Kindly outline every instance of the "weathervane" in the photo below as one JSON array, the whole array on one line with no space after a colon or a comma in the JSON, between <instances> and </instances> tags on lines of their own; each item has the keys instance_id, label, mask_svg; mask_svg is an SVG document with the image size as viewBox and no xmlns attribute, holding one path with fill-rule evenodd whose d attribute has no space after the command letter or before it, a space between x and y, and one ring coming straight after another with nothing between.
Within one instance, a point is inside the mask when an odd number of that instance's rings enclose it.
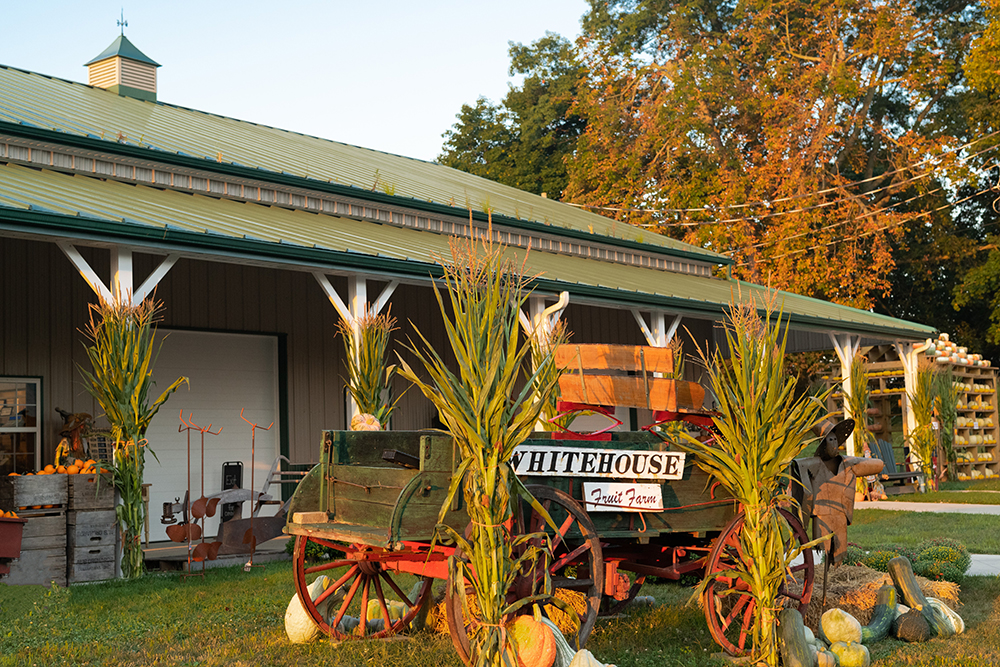
<instances>
[{"instance_id":1,"label":"weathervane","mask_svg":"<svg viewBox=\"0 0 1000 667\"><path fill-rule=\"evenodd\" d=\"M117 25L121 28L121 35L124 36L124 27L127 27L128 25L127 21L124 19L123 8L122 6L121 13L121 18L117 21Z\"/></svg>"}]
</instances>

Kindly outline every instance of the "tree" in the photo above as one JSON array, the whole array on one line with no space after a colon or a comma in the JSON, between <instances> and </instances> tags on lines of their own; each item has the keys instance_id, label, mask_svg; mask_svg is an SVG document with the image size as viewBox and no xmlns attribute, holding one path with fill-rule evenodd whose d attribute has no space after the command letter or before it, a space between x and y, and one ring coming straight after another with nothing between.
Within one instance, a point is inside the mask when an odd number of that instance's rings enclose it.
<instances>
[{"instance_id":1,"label":"tree","mask_svg":"<svg viewBox=\"0 0 1000 667\"><path fill-rule=\"evenodd\" d=\"M628 0L594 2L583 24L588 32L579 43L587 77L573 110L588 121L571 164L567 196L577 203L635 209L618 216L732 255L737 276L854 306L868 307L890 287L893 242L903 237L912 217L933 208L933 198L946 181L929 179L926 171L954 180L966 175L952 150L967 139L946 121L963 81L962 66L981 18L977 2L940 3L911 0L889 3L866 0L808 3L791 0L741 2ZM676 209L670 214L644 212Z\"/></svg>"},{"instance_id":2,"label":"tree","mask_svg":"<svg viewBox=\"0 0 1000 667\"><path fill-rule=\"evenodd\" d=\"M583 125L582 119L570 112L577 93L577 85L581 78L580 66L571 43L559 35L548 34L530 46L511 43L509 52L511 57L510 75L524 75L520 87L512 87L501 105L480 97L475 106L463 105L456 124L444 136L446 141L438 161L449 166L537 194L544 192L557 199L565 189L568 176L564 158L572 152Z\"/></svg>"},{"instance_id":3,"label":"tree","mask_svg":"<svg viewBox=\"0 0 1000 667\"><path fill-rule=\"evenodd\" d=\"M953 288L953 304L963 324L955 329L964 329L958 339L995 361L1000 360L1000 272L1000 235L995 234L1000 220L1000 166L996 165L995 156L987 154L980 158L983 162L993 161L994 167L979 185L981 189L992 188L985 197L980 197L971 215L978 233L969 253L974 259L971 266L965 266L965 273ZM991 135L1000 129L1000 25L1000 0L985 0L986 24L982 34L974 42L966 65L969 87L963 98L964 118L970 127L996 144L998 139Z\"/></svg>"}]
</instances>

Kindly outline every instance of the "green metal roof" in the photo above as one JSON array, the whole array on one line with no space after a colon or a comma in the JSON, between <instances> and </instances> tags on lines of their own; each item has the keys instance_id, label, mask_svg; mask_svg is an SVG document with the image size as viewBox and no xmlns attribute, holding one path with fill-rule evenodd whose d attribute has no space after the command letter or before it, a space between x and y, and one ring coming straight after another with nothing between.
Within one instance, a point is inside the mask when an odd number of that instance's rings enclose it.
<instances>
[{"instance_id":1,"label":"green metal roof","mask_svg":"<svg viewBox=\"0 0 1000 667\"><path fill-rule=\"evenodd\" d=\"M83 240L130 243L152 248L246 258L275 263L358 271L424 280L440 273L435 258L448 254L448 237L440 234L260 204L248 203L0 163L0 229ZM569 290L575 298L616 306L665 309L717 320L734 297L764 299L774 291L752 284L656 270L540 251L529 252L526 270L539 274L538 287L547 291ZM934 333L934 328L780 291L777 299L795 327L858 334L894 339L923 339Z\"/></svg>"},{"instance_id":2,"label":"green metal roof","mask_svg":"<svg viewBox=\"0 0 1000 667\"><path fill-rule=\"evenodd\" d=\"M150 64L160 68L160 64L155 62L143 53L122 34L117 38L100 54L86 63L85 66L116 56Z\"/></svg>"},{"instance_id":3,"label":"green metal roof","mask_svg":"<svg viewBox=\"0 0 1000 667\"><path fill-rule=\"evenodd\" d=\"M495 221L509 224L523 223L551 233L581 235L595 242L609 243L720 264L732 263L728 257L677 240L431 162L408 158L157 102L132 99L97 88L0 65L0 131L52 141L258 179L294 184L313 189L340 188L355 197L386 201L413 208L484 219L486 210L492 211Z\"/></svg>"}]
</instances>

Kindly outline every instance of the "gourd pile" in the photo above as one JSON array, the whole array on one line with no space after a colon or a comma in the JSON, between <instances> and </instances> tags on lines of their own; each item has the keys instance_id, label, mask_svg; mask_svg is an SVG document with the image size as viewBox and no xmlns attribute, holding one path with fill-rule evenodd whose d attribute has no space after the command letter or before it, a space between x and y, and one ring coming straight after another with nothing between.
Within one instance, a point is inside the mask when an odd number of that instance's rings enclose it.
<instances>
[{"instance_id":1,"label":"gourd pile","mask_svg":"<svg viewBox=\"0 0 1000 667\"><path fill-rule=\"evenodd\" d=\"M828 610L821 617L818 630L815 634L804 624L800 612L795 609L783 609L778 616L782 663L787 667L870 667L870 656L868 646L891 635L906 642L925 641L932 637L947 637L964 632L964 623L959 615L942 601L932 597L925 597L918 585L909 560L901 555L889 561L888 570L894 584L881 587L869 624L864 626L848 612L836 608Z\"/></svg>"},{"instance_id":2,"label":"gourd pile","mask_svg":"<svg viewBox=\"0 0 1000 667\"><path fill-rule=\"evenodd\" d=\"M936 363L988 367L992 364L989 360L984 360L980 354L969 353L967 348L958 346L950 341L948 333L942 333L937 340L933 341L931 347L926 351L927 356L934 357Z\"/></svg>"}]
</instances>

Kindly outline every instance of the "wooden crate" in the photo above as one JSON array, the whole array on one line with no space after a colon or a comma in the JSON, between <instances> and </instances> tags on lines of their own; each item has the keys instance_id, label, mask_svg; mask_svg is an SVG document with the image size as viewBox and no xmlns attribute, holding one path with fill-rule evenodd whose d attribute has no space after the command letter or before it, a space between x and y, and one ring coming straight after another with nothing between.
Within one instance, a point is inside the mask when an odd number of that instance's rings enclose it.
<instances>
[{"instance_id":1,"label":"wooden crate","mask_svg":"<svg viewBox=\"0 0 1000 667\"><path fill-rule=\"evenodd\" d=\"M48 506L61 509L66 505L68 497L68 475L60 474L51 475L15 476L0 477L0 508L7 511L14 510L20 515L25 508L37 508Z\"/></svg>"},{"instance_id":2,"label":"wooden crate","mask_svg":"<svg viewBox=\"0 0 1000 667\"><path fill-rule=\"evenodd\" d=\"M89 475L75 475L67 475L68 480L67 497L67 506L69 510L96 510L113 509L115 504L115 494L110 474L99 475L95 474Z\"/></svg>"},{"instance_id":3,"label":"wooden crate","mask_svg":"<svg viewBox=\"0 0 1000 667\"><path fill-rule=\"evenodd\" d=\"M116 516L114 509L74 511L67 512L67 575L69 583L74 583L109 579L115 577L115 564L118 546Z\"/></svg>"},{"instance_id":4,"label":"wooden crate","mask_svg":"<svg viewBox=\"0 0 1000 667\"><path fill-rule=\"evenodd\" d=\"M115 545L117 536L116 514L112 508L108 510L73 511L67 512L67 531L68 547L72 549L96 546Z\"/></svg>"},{"instance_id":5,"label":"wooden crate","mask_svg":"<svg viewBox=\"0 0 1000 667\"><path fill-rule=\"evenodd\" d=\"M21 517L27 520L24 528L22 540L22 552L32 550L43 550L60 548L65 550L67 541L66 528L66 516L64 511L60 509L50 509L22 513Z\"/></svg>"},{"instance_id":6,"label":"wooden crate","mask_svg":"<svg viewBox=\"0 0 1000 667\"><path fill-rule=\"evenodd\" d=\"M11 585L38 585L49 586L52 582L64 588L67 584L67 554L65 544L60 548L25 550L22 546L21 557L11 563L9 575L5 578L4 583Z\"/></svg>"},{"instance_id":7,"label":"wooden crate","mask_svg":"<svg viewBox=\"0 0 1000 667\"><path fill-rule=\"evenodd\" d=\"M58 585L67 586L66 570L67 554L66 513L62 507L22 511L19 516L27 521L24 525L20 558L12 562L10 574L4 579L5 583L12 585L48 585L53 581ZM31 497L34 499L52 499L43 493ZM41 476L44 477L62 477L66 475Z\"/></svg>"},{"instance_id":8,"label":"wooden crate","mask_svg":"<svg viewBox=\"0 0 1000 667\"><path fill-rule=\"evenodd\" d=\"M68 579L70 583L74 583L112 579L116 577L116 567L114 557L110 560L106 560L91 562L76 562L68 564Z\"/></svg>"},{"instance_id":9,"label":"wooden crate","mask_svg":"<svg viewBox=\"0 0 1000 667\"><path fill-rule=\"evenodd\" d=\"M71 548L67 550L68 560L69 566L84 564L106 562L110 561L113 565L116 555L116 543L112 543L101 546L95 546Z\"/></svg>"}]
</instances>

